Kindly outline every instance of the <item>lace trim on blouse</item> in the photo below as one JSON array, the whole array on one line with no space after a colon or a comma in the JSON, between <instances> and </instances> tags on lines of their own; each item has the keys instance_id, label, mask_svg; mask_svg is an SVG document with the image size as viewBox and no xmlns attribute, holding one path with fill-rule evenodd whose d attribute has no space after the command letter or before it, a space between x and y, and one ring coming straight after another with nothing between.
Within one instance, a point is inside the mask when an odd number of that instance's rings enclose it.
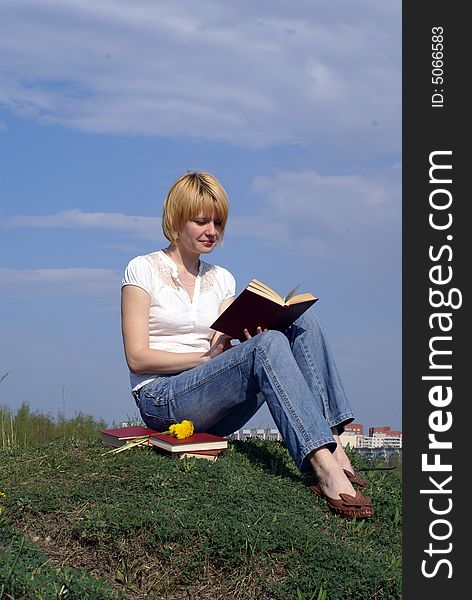
<instances>
[{"instance_id":1,"label":"lace trim on blouse","mask_svg":"<svg viewBox=\"0 0 472 600\"><path fill-rule=\"evenodd\" d=\"M168 263L164 257L162 257L161 252L155 252L149 255L148 255L156 270L159 277L164 284L176 290L184 288L178 275L177 268ZM211 289L215 285L214 266L203 261L200 261L201 266L198 275L200 279L200 293L204 293ZM169 258L168 261L173 260Z\"/></svg>"}]
</instances>

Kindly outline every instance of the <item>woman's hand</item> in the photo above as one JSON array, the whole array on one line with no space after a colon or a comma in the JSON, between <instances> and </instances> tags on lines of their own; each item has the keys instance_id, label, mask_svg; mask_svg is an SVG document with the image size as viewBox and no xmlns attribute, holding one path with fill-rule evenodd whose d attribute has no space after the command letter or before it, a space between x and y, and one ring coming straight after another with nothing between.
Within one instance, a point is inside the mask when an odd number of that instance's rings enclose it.
<instances>
[{"instance_id":1,"label":"woman's hand","mask_svg":"<svg viewBox=\"0 0 472 600\"><path fill-rule=\"evenodd\" d=\"M252 337L249 332L248 329L244 329L243 331L246 338L246 340L248 340L252 339ZM257 334L267 331L267 327L263 330L259 325L256 329L256 334Z\"/></svg>"},{"instance_id":2,"label":"woman's hand","mask_svg":"<svg viewBox=\"0 0 472 600\"><path fill-rule=\"evenodd\" d=\"M202 358L204 363L217 356L223 352L231 348L231 337L224 334L220 334L215 341L211 346L207 353L203 354Z\"/></svg>"}]
</instances>

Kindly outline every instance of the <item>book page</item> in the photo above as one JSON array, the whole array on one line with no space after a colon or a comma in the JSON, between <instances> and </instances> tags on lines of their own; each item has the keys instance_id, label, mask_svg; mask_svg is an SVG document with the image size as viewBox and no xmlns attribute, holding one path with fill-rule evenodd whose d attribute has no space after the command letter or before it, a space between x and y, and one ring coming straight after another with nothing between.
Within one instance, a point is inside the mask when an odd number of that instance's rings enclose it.
<instances>
[{"instance_id":1,"label":"book page","mask_svg":"<svg viewBox=\"0 0 472 600\"><path fill-rule=\"evenodd\" d=\"M256 279L253 279L248 285L246 289L260 295L272 300L280 304L284 304L284 299L276 292L268 286L264 284Z\"/></svg>"},{"instance_id":2,"label":"book page","mask_svg":"<svg viewBox=\"0 0 472 600\"><path fill-rule=\"evenodd\" d=\"M288 292L286 294L284 298L284 302L286 303L292 298L299 287L299 285L297 285Z\"/></svg>"},{"instance_id":3,"label":"book page","mask_svg":"<svg viewBox=\"0 0 472 600\"><path fill-rule=\"evenodd\" d=\"M306 301L316 299L314 300L318 300L318 298L312 294L310 293L305 293L294 296L293 296L288 300L287 305L291 305Z\"/></svg>"}]
</instances>

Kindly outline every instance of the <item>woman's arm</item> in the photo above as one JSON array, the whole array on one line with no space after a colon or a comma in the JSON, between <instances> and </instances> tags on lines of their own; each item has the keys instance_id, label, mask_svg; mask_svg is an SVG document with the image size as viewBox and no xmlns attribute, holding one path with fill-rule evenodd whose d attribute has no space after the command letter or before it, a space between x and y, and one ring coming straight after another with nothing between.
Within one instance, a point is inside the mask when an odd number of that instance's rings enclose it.
<instances>
[{"instance_id":1,"label":"woman's arm","mask_svg":"<svg viewBox=\"0 0 472 600\"><path fill-rule=\"evenodd\" d=\"M231 348L231 338L222 333L216 330L211 339L210 345L212 346L222 335L226 338L224 347L223 351ZM222 302L217 315L221 315L228 306L234 301L235 297L234 296Z\"/></svg>"},{"instance_id":2,"label":"woman's arm","mask_svg":"<svg viewBox=\"0 0 472 600\"><path fill-rule=\"evenodd\" d=\"M177 353L153 349L149 349L149 321L150 299L148 293L138 286L127 285L122 288L122 301L121 305L122 323L122 331L126 361L131 372L135 374L142 374L149 373L161 375L175 373L190 369L211 359L211 357L199 352Z\"/></svg>"}]
</instances>

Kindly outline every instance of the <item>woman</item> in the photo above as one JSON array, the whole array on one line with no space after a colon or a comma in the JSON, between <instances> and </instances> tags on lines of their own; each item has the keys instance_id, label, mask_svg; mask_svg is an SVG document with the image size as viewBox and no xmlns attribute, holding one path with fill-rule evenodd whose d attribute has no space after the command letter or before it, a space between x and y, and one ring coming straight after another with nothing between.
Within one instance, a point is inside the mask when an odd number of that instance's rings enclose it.
<instances>
[{"instance_id":1,"label":"woman","mask_svg":"<svg viewBox=\"0 0 472 600\"><path fill-rule=\"evenodd\" d=\"M310 488L325 499L334 511L348 517L367 517L373 515L370 499L354 489L353 483L366 488L366 482L355 473L339 439L345 425L353 420L353 414L323 335L311 308L284 332L260 330L253 338L245 329L246 342L232 346L229 337L211 330L210 326L235 297L235 280L227 270L204 262L199 256L209 254L223 238L229 207L227 194L212 174L194 172L183 175L172 186L164 203L162 224L164 233L170 243L166 249L132 259L125 271L122 290L122 327L126 359L130 370L132 391L144 421L151 428L161 431L184 419L192 420L196 430L226 436L242 427L256 412L265 400L292 457L301 471L313 471L318 482Z\"/></svg>"}]
</instances>

